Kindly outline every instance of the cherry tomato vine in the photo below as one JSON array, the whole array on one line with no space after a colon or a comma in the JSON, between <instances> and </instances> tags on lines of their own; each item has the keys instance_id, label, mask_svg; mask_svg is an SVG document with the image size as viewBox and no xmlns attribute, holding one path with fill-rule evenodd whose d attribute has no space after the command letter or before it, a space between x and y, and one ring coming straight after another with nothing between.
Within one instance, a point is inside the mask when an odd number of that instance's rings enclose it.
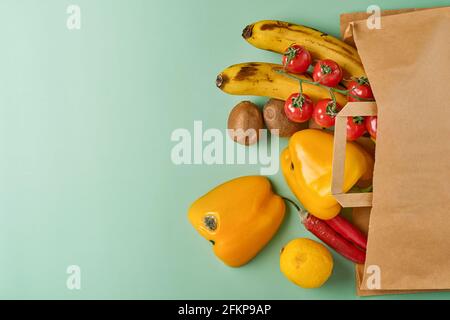
<instances>
[{"instance_id":1,"label":"cherry tomato vine","mask_svg":"<svg viewBox=\"0 0 450 320\"><path fill-rule=\"evenodd\" d=\"M348 90L340 89L333 87L331 87L324 85L317 81L312 81L305 79L299 77L294 75L290 74L283 70L277 70L277 72L285 76L296 80L300 83L300 87L302 87L302 84L305 83L317 86L325 89L329 91L332 100L336 102L336 99L334 93L338 93L351 97L357 101L373 101L373 99L371 98L363 98L358 96L351 93L352 90Z\"/></svg>"}]
</instances>

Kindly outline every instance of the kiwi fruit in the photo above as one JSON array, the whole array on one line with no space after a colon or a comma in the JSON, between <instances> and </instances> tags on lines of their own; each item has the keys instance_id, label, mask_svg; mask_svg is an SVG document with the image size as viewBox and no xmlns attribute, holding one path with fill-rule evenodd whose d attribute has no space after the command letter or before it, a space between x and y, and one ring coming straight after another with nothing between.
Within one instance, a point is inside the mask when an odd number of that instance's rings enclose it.
<instances>
[{"instance_id":1,"label":"kiwi fruit","mask_svg":"<svg viewBox=\"0 0 450 320\"><path fill-rule=\"evenodd\" d=\"M264 122L262 114L258 106L250 101L242 101L235 106L231 111L228 118L228 129L232 129L229 132L232 139L238 143L245 145L251 145L257 143L259 136L259 130L264 128Z\"/></svg>"}]
</instances>

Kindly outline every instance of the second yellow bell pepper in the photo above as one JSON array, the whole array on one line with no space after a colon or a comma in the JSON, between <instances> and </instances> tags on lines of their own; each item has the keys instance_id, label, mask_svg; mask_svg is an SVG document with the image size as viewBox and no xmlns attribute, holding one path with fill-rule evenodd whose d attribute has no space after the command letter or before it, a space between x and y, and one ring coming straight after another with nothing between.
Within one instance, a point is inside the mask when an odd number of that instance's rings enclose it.
<instances>
[{"instance_id":1,"label":"second yellow bell pepper","mask_svg":"<svg viewBox=\"0 0 450 320\"><path fill-rule=\"evenodd\" d=\"M281 154L281 167L286 180L292 191L308 212L321 219L327 220L333 218L340 213L341 207L331 193L332 166L333 146L333 135L322 130L312 129L308 129L297 132L290 138L289 145ZM343 191L347 192L360 180L368 180L372 178L373 162L373 158L361 147L355 143L348 141L346 153Z\"/></svg>"},{"instance_id":2,"label":"second yellow bell pepper","mask_svg":"<svg viewBox=\"0 0 450 320\"><path fill-rule=\"evenodd\" d=\"M194 202L189 209L188 217L192 225L201 235L212 243L214 252L219 259L229 266L238 267L248 263L266 245L275 234L283 220L285 212L285 204L282 198L273 192L269 180L261 176L247 176L234 179L218 186Z\"/></svg>"}]
</instances>

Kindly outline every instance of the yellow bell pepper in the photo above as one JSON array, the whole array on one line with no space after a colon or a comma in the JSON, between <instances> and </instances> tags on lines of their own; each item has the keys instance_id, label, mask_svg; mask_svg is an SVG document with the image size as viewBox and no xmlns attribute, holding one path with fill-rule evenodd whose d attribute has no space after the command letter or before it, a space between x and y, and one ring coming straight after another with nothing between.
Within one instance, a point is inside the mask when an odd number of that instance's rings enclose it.
<instances>
[{"instance_id":1,"label":"yellow bell pepper","mask_svg":"<svg viewBox=\"0 0 450 320\"><path fill-rule=\"evenodd\" d=\"M250 261L270 240L275 234L283 220L285 212L285 203L281 197L273 193L270 182L267 178L259 176L247 176L232 180L220 185L194 202L189 209L188 217L192 225L203 237L212 242L215 255L226 264L232 267L239 267Z\"/></svg>"},{"instance_id":2,"label":"yellow bell pepper","mask_svg":"<svg viewBox=\"0 0 450 320\"><path fill-rule=\"evenodd\" d=\"M333 146L333 135L322 130L312 129L307 129L295 133L290 139L288 147L281 153L281 167L286 180L292 191L308 212L321 219L327 220L333 218L340 213L341 207L331 193L332 164ZM348 141L346 151L343 192L347 192L360 180L370 180L372 177L373 165L373 158L361 147L358 144Z\"/></svg>"}]
</instances>

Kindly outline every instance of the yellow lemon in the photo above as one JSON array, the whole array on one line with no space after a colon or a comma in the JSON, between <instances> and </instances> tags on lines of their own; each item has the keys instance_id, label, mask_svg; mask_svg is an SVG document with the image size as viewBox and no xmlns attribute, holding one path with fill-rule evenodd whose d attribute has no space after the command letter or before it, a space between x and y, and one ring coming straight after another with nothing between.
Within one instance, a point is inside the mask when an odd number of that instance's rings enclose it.
<instances>
[{"instance_id":1,"label":"yellow lemon","mask_svg":"<svg viewBox=\"0 0 450 320\"><path fill-rule=\"evenodd\" d=\"M281 251L280 258L280 270L289 280L303 288L317 288L322 286L327 281L331 274L333 269L333 259L331 254L325 246L313 240L302 238L301 238L290 241Z\"/></svg>"}]
</instances>

